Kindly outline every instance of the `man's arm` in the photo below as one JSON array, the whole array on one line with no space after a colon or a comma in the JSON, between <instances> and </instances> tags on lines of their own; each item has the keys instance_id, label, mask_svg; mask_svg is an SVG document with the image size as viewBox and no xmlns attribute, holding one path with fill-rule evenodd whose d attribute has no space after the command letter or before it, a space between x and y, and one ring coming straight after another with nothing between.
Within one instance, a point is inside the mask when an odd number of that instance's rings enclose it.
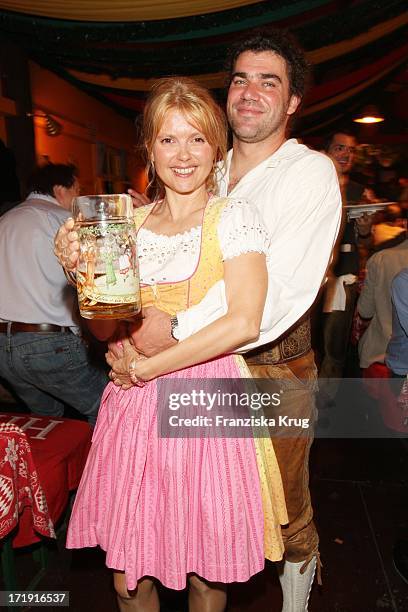
<instances>
[{"instance_id":1,"label":"man's arm","mask_svg":"<svg viewBox=\"0 0 408 612\"><path fill-rule=\"evenodd\" d=\"M267 202L257 203L265 225L271 235L271 248L268 259L268 292L258 340L241 348L243 352L275 340L293 326L312 305L324 279L340 224L341 216L341 197L334 165L326 156L315 154L312 159L303 160L289 169L277 193L265 195ZM178 322L177 339L183 340L225 314L228 309L223 281L212 287L200 303L177 315ZM150 354L154 354L151 349L156 343L163 350L163 333L158 334L153 325L149 326L149 317L146 317L143 325L137 334L133 336L135 344L145 355L144 345L149 337ZM166 329L166 337L170 335L170 317L162 312L161 329ZM242 291L246 290L243 278Z\"/></svg>"},{"instance_id":2,"label":"man's arm","mask_svg":"<svg viewBox=\"0 0 408 612\"><path fill-rule=\"evenodd\" d=\"M150 380L159 376L200 363L204 362L229 352L244 342L257 337L266 294L267 278L267 272L265 262L265 255L255 252L248 252L225 261L224 266L225 283L228 306L226 315L215 321L185 340L148 359L136 361L133 365L129 364L129 368L133 369L137 379L142 380ZM248 292L242 292L242 274L247 278ZM116 364L112 363L113 370Z\"/></svg>"},{"instance_id":3,"label":"man's arm","mask_svg":"<svg viewBox=\"0 0 408 612\"><path fill-rule=\"evenodd\" d=\"M271 236L271 247L268 258L268 293L261 326L261 333L258 341L242 348L245 351L275 340L293 326L312 305L324 279L340 224L342 208L340 191L334 165L326 156L314 155L312 159L306 159L290 168L281 184L278 193L270 194L261 211L263 221ZM185 312L178 314L180 338L185 338L205 324L205 317L214 317L218 312L223 313L226 306L225 295L220 284L201 303ZM245 281L242 288L245 292Z\"/></svg>"},{"instance_id":4,"label":"man's arm","mask_svg":"<svg viewBox=\"0 0 408 612\"><path fill-rule=\"evenodd\" d=\"M367 263L367 272L357 305L357 309L361 317L367 319L371 319L375 313L375 298L376 276L376 259L370 258Z\"/></svg>"}]
</instances>

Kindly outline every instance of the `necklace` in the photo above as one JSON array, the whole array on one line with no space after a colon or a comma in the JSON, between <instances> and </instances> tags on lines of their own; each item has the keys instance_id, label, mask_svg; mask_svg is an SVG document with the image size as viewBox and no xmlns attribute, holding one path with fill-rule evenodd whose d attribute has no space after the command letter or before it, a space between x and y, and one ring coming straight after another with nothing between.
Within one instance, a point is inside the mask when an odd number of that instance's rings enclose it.
<instances>
[{"instance_id":1,"label":"necklace","mask_svg":"<svg viewBox=\"0 0 408 612\"><path fill-rule=\"evenodd\" d=\"M229 180L228 188L227 193L228 191L228 194L232 191L239 182L240 181L242 177L237 177L239 178L234 178Z\"/></svg>"}]
</instances>

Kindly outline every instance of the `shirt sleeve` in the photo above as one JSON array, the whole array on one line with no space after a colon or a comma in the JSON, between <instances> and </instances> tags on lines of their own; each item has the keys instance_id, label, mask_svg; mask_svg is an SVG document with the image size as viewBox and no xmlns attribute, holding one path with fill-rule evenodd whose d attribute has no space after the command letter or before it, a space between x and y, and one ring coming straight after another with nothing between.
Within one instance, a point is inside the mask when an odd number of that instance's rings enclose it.
<instances>
[{"instance_id":1,"label":"shirt sleeve","mask_svg":"<svg viewBox=\"0 0 408 612\"><path fill-rule=\"evenodd\" d=\"M200 302L185 311L181 311L177 313L178 327L178 340L184 340L204 327L212 323L227 313L228 307L226 297L225 285L223 279L214 284Z\"/></svg>"},{"instance_id":2,"label":"shirt sleeve","mask_svg":"<svg viewBox=\"0 0 408 612\"><path fill-rule=\"evenodd\" d=\"M253 252L268 254L270 243L270 236L261 219L260 214L254 205L246 199L231 199L229 203L224 209L220 221L218 229L218 236L222 254L224 261L246 253Z\"/></svg>"},{"instance_id":3,"label":"shirt sleeve","mask_svg":"<svg viewBox=\"0 0 408 612\"><path fill-rule=\"evenodd\" d=\"M271 244L268 261L268 291L258 340L241 348L240 353L274 341L285 333L310 309L324 281L340 225L342 209L341 196L336 172L333 164L329 158L321 154L316 154L292 165L286 173L279 188L279 194L270 194L268 205L264 207L263 219L271 235ZM278 203L279 198L279 215L273 215L274 204Z\"/></svg>"},{"instance_id":4,"label":"shirt sleeve","mask_svg":"<svg viewBox=\"0 0 408 612\"><path fill-rule=\"evenodd\" d=\"M408 336L408 268L406 268L393 279L392 286L392 299L399 322L406 335Z\"/></svg>"},{"instance_id":5,"label":"shirt sleeve","mask_svg":"<svg viewBox=\"0 0 408 612\"><path fill-rule=\"evenodd\" d=\"M361 317L368 319L372 318L375 313L375 298L376 276L376 268L375 261L371 257L367 263L367 272L357 305L357 309Z\"/></svg>"}]
</instances>

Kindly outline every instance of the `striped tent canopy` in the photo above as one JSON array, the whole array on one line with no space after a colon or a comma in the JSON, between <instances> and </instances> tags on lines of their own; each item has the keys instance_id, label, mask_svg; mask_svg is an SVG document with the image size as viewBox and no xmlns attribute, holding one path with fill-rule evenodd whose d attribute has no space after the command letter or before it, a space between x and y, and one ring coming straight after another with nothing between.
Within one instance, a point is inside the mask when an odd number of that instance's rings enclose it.
<instances>
[{"instance_id":1,"label":"striped tent canopy","mask_svg":"<svg viewBox=\"0 0 408 612\"><path fill-rule=\"evenodd\" d=\"M146 94L155 79L162 76L180 74L191 76L212 89L221 102L224 98L226 78L225 61L229 48L240 37L249 35L259 29L267 32L270 28L283 27L291 31L301 43L313 68L313 84L305 101L298 128L301 133L310 134L328 131L375 98L399 92L401 101L407 90L407 81L404 71L408 48L407 33L408 14L404 0L263 0L137 0L33 0L0 1L0 35L24 48L31 58L125 115L135 117L142 111ZM405 111L406 104L400 104L397 114Z\"/></svg>"}]
</instances>

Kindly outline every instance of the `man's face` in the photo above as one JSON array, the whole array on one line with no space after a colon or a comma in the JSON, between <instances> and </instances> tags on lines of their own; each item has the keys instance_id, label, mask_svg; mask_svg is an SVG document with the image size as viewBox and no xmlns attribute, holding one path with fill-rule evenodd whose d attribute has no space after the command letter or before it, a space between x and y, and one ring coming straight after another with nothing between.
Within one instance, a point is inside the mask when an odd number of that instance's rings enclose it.
<instances>
[{"instance_id":1,"label":"man's face","mask_svg":"<svg viewBox=\"0 0 408 612\"><path fill-rule=\"evenodd\" d=\"M336 166L342 174L346 174L350 172L354 161L356 147L357 143L354 137L346 134L339 133L334 135L331 143L328 149L328 155L336 162Z\"/></svg>"},{"instance_id":2,"label":"man's face","mask_svg":"<svg viewBox=\"0 0 408 612\"><path fill-rule=\"evenodd\" d=\"M285 132L286 125L290 117L296 110L300 101L299 97L289 93L289 83L286 64L284 59L272 51L264 51L255 53L251 51L246 51L238 56L234 68L227 101L227 115L235 137L244 142L260 142Z\"/></svg>"}]
</instances>

